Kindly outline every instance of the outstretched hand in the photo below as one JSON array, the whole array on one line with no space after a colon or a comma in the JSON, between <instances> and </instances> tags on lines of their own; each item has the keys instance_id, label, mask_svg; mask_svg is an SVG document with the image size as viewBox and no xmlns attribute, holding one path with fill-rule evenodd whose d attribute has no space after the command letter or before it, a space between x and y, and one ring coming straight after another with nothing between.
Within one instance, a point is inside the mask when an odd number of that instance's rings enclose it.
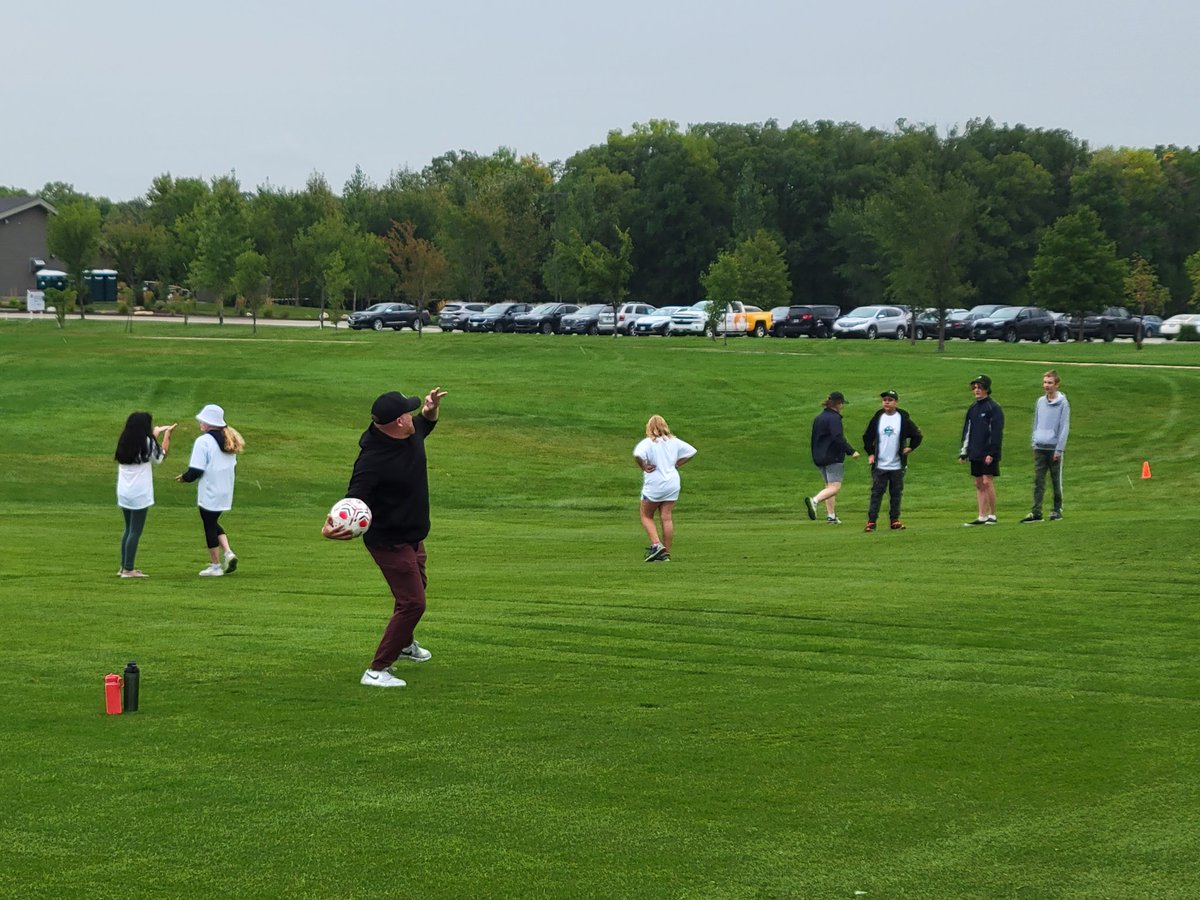
<instances>
[{"instance_id":1,"label":"outstretched hand","mask_svg":"<svg viewBox=\"0 0 1200 900\"><path fill-rule=\"evenodd\" d=\"M422 412L423 414L436 413L440 404L441 399L449 392L441 390L440 386L431 390L425 397Z\"/></svg>"}]
</instances>

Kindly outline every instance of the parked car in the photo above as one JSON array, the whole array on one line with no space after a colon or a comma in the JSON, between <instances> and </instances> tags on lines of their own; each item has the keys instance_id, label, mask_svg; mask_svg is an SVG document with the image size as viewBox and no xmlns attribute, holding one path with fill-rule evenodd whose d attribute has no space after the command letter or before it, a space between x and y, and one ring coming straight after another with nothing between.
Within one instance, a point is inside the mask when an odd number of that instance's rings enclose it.
<instances>
[{"instance_id":1,"label":"parked car","mask_svg":"<svg viewBox=\"0 0 1200 900\"><path fill-rule=\"evenodd\" d=\"M1161 317L1154 315L1146 315L1142 317L1144 333L1143 331L1143 337L1155 337L1159 336L1163 322Z\"/></svg>"},{"instance_id":2,"label":"parked car","mask_svg":"<svg viewBox=\"0 0 1200 900\"><path fill-rule=\"evenodd\" d=\"M604 304L591 304L582 307L573 313L564 315L560 321L560 333L567 334L599 334L598 324L599 318L605 310L612 310Z\"/></svg>"},{"instance_id":3,"label":"parked car","mask_svg":"<svg viewBox=\"0 0 1200 900\"><path fill-rule=\"evenodd\" d=\"M567 314L575 312L580 308L574 304L554 303L542 303L527 312L514 317L514 331L529 333L538 332L546 334L559 332L562 317Z\"/></svg>"},{"instance_id":4,"label":"parked car","mask_svg":"<svg viewBox=\"0 0 1200 900\"><path fill-rule=\"evenodd\" d=\"M629 334L629 329L638 316L651 314L657 309L652 305L641 302L628 302L623 304L614 312L610 306L600 314L598 322L599 334L611 334L614 330L620 334Z\"/></svg>"},{"instance_id":5,"label":"parked car","mask_svg":"<svg viewBox=\"0 0 1200 900\"><path fill-rule=\"evenodd\" d=\"M856 308L834 321L833 334L836 338L861 337L871 340L881 337L892 337L899 340L906 336L908 314L897 306L865 306Z\"/></svg>"},{"instance_id":6,"label":"parked car","mask_svg":"<svg viewBox=\"0 0 1200 900\"><path fill-rule=\"evenodd\" d=\"M1101 313L1087 313L1082 320L1082 337L1087 340L1098 338L1109 343L1119 337L1136 338L1142 323L1141 317L1132 315L1125 307L1114 307L1105 308ZM1080 331L1080 320L1077 316L1072 322L1071 331L1076 337Z\"/></svg>"},{"instance_id":7,"label":"parked car","mask_svg":"<svg viewBox=\"0 0 1200 900\"><path fill-rule=\"evenodd\" d=\"M1008 306L1000 309L989 316L977 319L973 324L971 335L973 340L978 341L997 339L1012 343L1022 340L1038 341L1042 343L1049 343L1056 335L1057 324L1052 316L1042 308L1023 306Z\"/></svg>"},{"instance_id":8,"label":"parked car","mask_svg":"<svg viewBox=\"0 0 1200 900\"><path fill-rule=\"evenodd\" d=\"M917 340L923 340L927 338L937 338L940 325L939 310L930 308L918 312L911 324L912 332ZM950 319L954 316L965 316L968 310L955 308L946 310L946 337L950 337Z\"/></svg>"},{"instance_id":9,"label":"parked car","mask_svg":"<svg viewBox=\"0 0 1200 900\"><path fill-rule=\"evenodd\" d=\"M832 305L793 305L774 308L771 312L771 335L775 337L797 337L804 335L813 338L827 338L832 334L833 324L841 314L840 308Z\"/></svg>"},{"instance_id":10,"label":"parked car","mask_svg":"<svg viewBox=\"0 0 1200 900\"><path fill-rule=\"evenodd\" d=\"M667 335L672 315L676 312L686 308L681 306L666 306L655 310L655 312L638 317L630 330L630 334L639 336L656 335Z\"/></svg>"},{"instance_id":11,"label":"parked car","mask_svg":"<svg viewBox=\"0 0 1200 900\"><path fill-rule=\"evenodd\" d=\"M466 330L473 332L496 332L511 331L515 328L515 317L530 310L530 305L525 303L501 302L490 306L482 312L473 314L469 319Z\"/></svg>"},{"instance_id":12,"label":"parked car","mask_svg":"<svg viewBox=\"0 0 1200 900\"><path fill-rule=\"evenodd\" d=\"M419 312L416 307L406 303L390 302L375 303L364 310L348 314L347 323L352 329L359 330L369 328L379 332L388 327L398 331L404 327L417 328L430 324L431 318L427 309Z\"/></svg>"},{"instance_id":13,"label":"parked car","mask_svg":"<svg viewBox=\"0 0 1200 900\"><path fill-rule=\"evenodd\" d=\"M438 325L443 331L466 330L466 325L471 315L486 310L487 304L473 302L451 301L444 304L438 318Z\"/></svg>"},{"instance_id":14,"label":"parked car","mask_svg":"<svg viewBox=\"0 0 1200 900\"><path fill-rule=\"evenodd\" d=\"M957 313L947 316L946 327L946 338L971 339L971 328L975 320L990 315L1005 306L1005 304L980 304L963 313Z\"/></svg>"},{"instance_id":15,"label":"parked car","mask_svg":"<svg viewBox=\"0 0 1200 900\"><path fill-rule=\"evenodd\" d=\"M1178 314L1164 321L1159 331L1160 335L1166 339L1171 340L1179 336L1184 328L1189 327L1194 329L1200 326L1200 314Z\"/></svg>"}]
</instances>

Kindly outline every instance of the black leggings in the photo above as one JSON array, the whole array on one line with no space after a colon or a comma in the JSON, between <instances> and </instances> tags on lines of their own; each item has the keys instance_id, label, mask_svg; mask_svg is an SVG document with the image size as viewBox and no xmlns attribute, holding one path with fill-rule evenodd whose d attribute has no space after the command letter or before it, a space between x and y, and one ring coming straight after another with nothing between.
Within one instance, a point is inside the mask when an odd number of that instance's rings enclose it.
<instances>
[{"instance_id":1,"label":"black leggings","mask_svg":"<svg viewBox=\"0 0 1200 900\"><path fill-rule=\"evenodd\" d=\"M135 559L141 535L147 518L148 508L134 510L122 508L125 526L121 541L121 565L123 570L130 571L135 568Z\"/></svg>"},{"instance_id":2,"label":"black leggings","mask_svg":"<svg viewBox=\"0 0 1200 900\"><path fill-rule=\"evenodd\" d=\"M203 524L207 548L211 549L219 547L219 536L226 533L218 523L218 518L222 515L220 511L210 511L203 508L199 508L199 513Z\"/></svg>"}]
</instances>

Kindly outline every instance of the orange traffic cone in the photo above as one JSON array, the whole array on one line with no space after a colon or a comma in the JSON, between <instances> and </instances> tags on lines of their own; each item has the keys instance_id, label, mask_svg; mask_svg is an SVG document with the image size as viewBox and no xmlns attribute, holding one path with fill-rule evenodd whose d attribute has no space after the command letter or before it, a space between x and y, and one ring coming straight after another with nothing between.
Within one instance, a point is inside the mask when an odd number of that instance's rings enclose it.
<instances>
[{"instance_id":1,"label":"orange traffic cone","mask_svg":"<svg viewBox=\"0 0 1200 900\"><path fill-rule=\"evenodd\" d=\"M1141 478L1144 479L1148 479L1152 478L1151 473L1150 465L1148 461L1143 462Z\"/></svg>"}]
</instances>

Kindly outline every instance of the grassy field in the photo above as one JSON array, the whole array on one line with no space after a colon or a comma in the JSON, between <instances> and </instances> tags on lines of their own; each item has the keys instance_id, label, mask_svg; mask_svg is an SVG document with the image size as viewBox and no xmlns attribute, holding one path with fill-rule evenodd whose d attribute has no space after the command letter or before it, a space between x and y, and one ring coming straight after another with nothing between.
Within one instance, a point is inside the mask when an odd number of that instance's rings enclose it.
<instances>
[{"instance_id":1,"label":"grassy field","mask_svg":"<svg viewBox=\"0 0 1200 900\"><path fill-rule=\"evenodd\" d=\"M1189 897L1200 895L1200 720L1197 501L1200 345L955 345L733 340L729 341L394 334L149 325L127 335L108 324L72 321L61 332L50 322L0 321L1 470L0 674L8 690L0 743L0 896L101 897ZM323 513L343 492L371 400L386 388L423 393L437 384L451 391L429 445L433 516L429 610L418 634L434 660L406 671L408 689L376 692L358 685L390 609L390 595L362 546L320 540ZM849 463L839 528L809 522L800 499L820 486L808 453L808 425L831 388L847 394L847 433L859 436L883 388L895 388L927 437L909 466L904 532L863 534L869 477L864 463ZM206 559L193 488L175 483L196 432L194 413L214 401L247 439L233 511L222 517L242 565L232 578L198 579ZM145 581L120 580L112 450L126 415L137 408L179 425L137 559ZM646 566L635 505L641 478L629 455L653 412L701 451L684 473L672 563ZM1018 527L1031 499L1027 436L1043 369L1057 367L1073 409L1064 522ZM963 529L975 510L971 478L955 459L970 377L986 371L1009 418L996 528ZM102 715L102 676L132 658L142 666L141 713Z\"/></svg>"}]
</instances>

